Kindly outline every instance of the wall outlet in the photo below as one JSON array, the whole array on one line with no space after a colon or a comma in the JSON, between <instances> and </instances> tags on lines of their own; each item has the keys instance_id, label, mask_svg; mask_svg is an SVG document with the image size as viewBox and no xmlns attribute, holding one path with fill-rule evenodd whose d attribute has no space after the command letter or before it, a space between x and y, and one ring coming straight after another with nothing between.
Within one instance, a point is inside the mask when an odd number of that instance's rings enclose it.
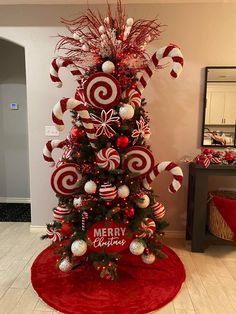
<instances>
[{"instance_id":1,"label":"wall outlet","mask_svg":"<svg viewBox=\"0 0 236 314\"><path fill-rule=\"evenodd\" d=\"M54 136L52 137L56 136L55 137L59 136L59 132L56 128L55 126L45 126L45 135L47 136L51 136L49 137Z\"/></svg>"}]
</instances>

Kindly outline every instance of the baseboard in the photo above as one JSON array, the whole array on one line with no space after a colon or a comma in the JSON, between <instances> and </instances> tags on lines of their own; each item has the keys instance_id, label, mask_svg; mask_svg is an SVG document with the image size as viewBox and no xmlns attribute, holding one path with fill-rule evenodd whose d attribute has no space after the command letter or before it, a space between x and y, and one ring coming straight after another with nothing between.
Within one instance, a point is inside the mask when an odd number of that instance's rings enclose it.
<instances>
[{"instance_id":1,"label":"baseboard","mask_svg":"<svg viewBox=\"0 0 236 314\"><path fill-rule=\"evenodd\" d=\"M0 197L0 203L29 203L31 202L30 198L24 198L8 197Z\"/></svg>"},{"instance_id":2,"label":"baseboard","mask_svg":"<svg viewBox=\"0 0 236 314\"><path fill-rule=\"evenodd\" d=\"M185 231L177 230L168 230L166 231L165 232L165 237L168 238L185 238ZM46 233L46 226L36 226L32 225L31 224L30 229L31 232Z\"/></svg>"}]
</instances>

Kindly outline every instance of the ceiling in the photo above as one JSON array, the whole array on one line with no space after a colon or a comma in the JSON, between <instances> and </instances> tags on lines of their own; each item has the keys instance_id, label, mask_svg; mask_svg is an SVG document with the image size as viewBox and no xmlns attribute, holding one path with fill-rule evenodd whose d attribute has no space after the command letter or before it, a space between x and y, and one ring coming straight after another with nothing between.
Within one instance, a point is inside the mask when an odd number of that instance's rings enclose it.
<instances>
[{"instance_id":1,"label":"ceiling","mask_svg":"<svg viewBox=\"0 0 236 314\"><path fill-rule=\"evenodd\" d=\"M107 0L0 0L0 5L15 5L30 4L45 5L76 4L105 4ZM213 0L123 0L122 3L127 4L138 3L142 4L149 3L215 3L236 2L236 0L217 0L219 1ZM107 2L112 3L116 3L116 0L110 0Z\"/></svg>"}]
</instances>

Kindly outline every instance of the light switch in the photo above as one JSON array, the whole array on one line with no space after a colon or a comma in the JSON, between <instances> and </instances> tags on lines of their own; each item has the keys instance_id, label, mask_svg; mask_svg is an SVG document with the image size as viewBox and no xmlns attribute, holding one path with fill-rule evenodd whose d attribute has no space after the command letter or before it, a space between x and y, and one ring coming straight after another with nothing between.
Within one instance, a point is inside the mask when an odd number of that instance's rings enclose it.
<instances>
[{"instance_id":1,"label":"light switch","mask_svg":"<svg viewBox=\"0 0 236 314\"><path fill-rule=\"evenodd\" d=\"M51 136L49 137L54 136L56 137L59 136L59 132L54 125L50 126L45 126L45 135L47 136Z\"/></svg>"}]
</instances>

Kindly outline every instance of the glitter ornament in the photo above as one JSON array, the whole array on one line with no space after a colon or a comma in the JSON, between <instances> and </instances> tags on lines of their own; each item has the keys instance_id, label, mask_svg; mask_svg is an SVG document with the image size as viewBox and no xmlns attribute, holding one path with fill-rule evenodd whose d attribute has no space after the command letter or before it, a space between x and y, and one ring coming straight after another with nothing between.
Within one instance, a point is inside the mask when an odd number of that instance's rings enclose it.
<instances>
[{"instance_id":1,"label":"glitter ornament","mask_svg":"<svg viewBox=\"0 0 236 314\"><path fill-rule=\"evenodd\" d=\"M126 185L121 185L118 189L118 196L122 198L126 198L130 193L129 187Z\"/></svg>"},{"instance_id":2,"label":"glitter ornament","mask_svg":"<svg viewBox=\"0 0 236 314\"><path fill-rule=\"evenodd\" d=\"M117 139L116 143L117 147L124 148L128 146L129 142L129 138L126 136L119 136Z\"/></svg>"},{"instance_id":3,"label":"glitter ornament","mask_svg":"<svg viewBox=\"0 0 236 314\"><path fill-rule=\"evenodd\" d=\"M156 258L154 254L150 253L152 254L142 254L141 257L142 261L146 264L150 264L154 263Z\"/></svg>"},{"instance_id":4,"label":"glitter ornament","mask_svg":"<svg viewBox=\"0 0 236 314\"><path fill-rule=\"evenodd\" d=\"M109 61L105 61L102 65L102 71L106 73L110 73L114 72L115 68L115 66L113 62Z\"/></svg>"},{"instance_id":5,"label":"glitter ornament","mask_svg":"<svg viewBox=\"0 0 236 314\"><path fill-rule=\"evenodd\" d=\"M86 182L84 186L84 188L85 192L89 194L93 194L96 193L97 188L97 184L93 181L91 180L87 182Z\"/></svg>"},{"instance_id":6,"label":"glitter ornament","mask_svg":"<svg viewBox=\"0 0 236 314\"><path fill-rule=\"evenodd\" d=\"M133 118L134 114L134 110L132 106L128 104L124 104L121 108L120 106L119 113L120 117L124 120L128 120Z\"/></svg>"},{"instance_id":7,"label":"glitter ornament","mask_svg":"<svg viewBox=\"0 0 236 314\"><path fill-rule=\"evenodd\" d=\"M67 272L71 270L73 265L70 263L68 258L63 259L61 262L60 261L58 268L59 266L59 269L63 272Z\"/></svg>"},{"instance_id":8,"label":"glitter ornament","mask_svg":"<svg viewBox=\"0 0 236 314\"><path fill-rule=\"evenodd\" d=\"M73 223L65 222L61 225L60 233L61 231L61 235L68 237L71 235L72 235L73 231L72 229L73 225Z\"/></svg>"},{"instance_id":9,"label":"glitter ornament","mask_svg":"<svg viewBox=\"0 0 236 314\"><path fill-rule=\"evenodd\" d=\"M87 243L83 240L76 240L72 243L71 248L71 252L76 256L81 256L85 254L87 250Z\"/></svg>"},{"instance_id":10,"label":"glitter ornament","mask_svg":"<svg viewBox=\"0 0 236 314\"><path fill-rule=\"evenodd\" d=\"M145 249L145 247L143 243L138 239L134 239L130 244L129 248L131 253L134 255L139 255L143 254L143 253Z\"/></svg>"},{"instance_id":11,"label":"glitter ornament","mask_svg":"<svg viewBox=\"0 0 236 314\"><path fill-rule=\"evenodd\" d=\"M145 194L141 196L140 199L139 201L139 199L135 201L136 205L140 208L147 208L149 206L150 202L150 197L149 199L148 195Z\"/></svg>"},{"instance_id":12,"label":"glitter ornament","mask_svg":"<svg viewBox=\"0 0 236 314\"><path fill-rule=\"evenodd\" d=\"M82 128L75 126L73 126L70 131L70 133L69 137L70 141L75 142L80 140L85 137L85 130Z\"/></svg>"},{"instance_id":13,"label":"glitter ornament","mask_svg":"<svg viewBox=\"0 0 236 314\"><path fill-rule=\"evenodd\" d=\"M111 201L116 198L117 194L117 190L115 186L113 186L109 183L104 183L106 184L102 184L99 190L99 193L100 197L106 201Z\"/></svg>"}]
</instances>

